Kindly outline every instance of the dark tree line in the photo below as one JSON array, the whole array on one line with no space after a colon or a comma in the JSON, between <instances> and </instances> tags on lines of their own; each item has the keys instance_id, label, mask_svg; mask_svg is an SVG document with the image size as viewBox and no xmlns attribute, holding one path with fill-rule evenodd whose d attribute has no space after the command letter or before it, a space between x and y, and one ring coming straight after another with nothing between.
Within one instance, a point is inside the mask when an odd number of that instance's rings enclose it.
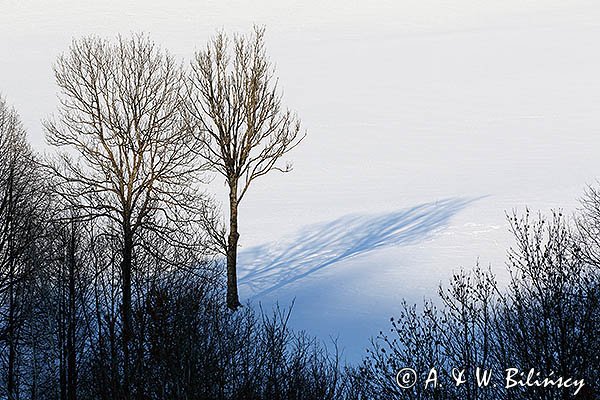
<instances>
[{"instance_id":1,"label":"dark tree line","mask_svg":"<svg viewBox=\"0 0 600 400\"><path fill-rule=\"evenodd\" d=\"M582 209L574 219L568 219L560 212L555 212L549 217L513 214L508 218L516 243L508 252L508 268L510 272L509 286L499 285L491 272L478 266L471 271L462 270L454 275L448 287L439 289L439 302L427 302L422 306L403 304L399 316L391 320L391 330L376 337L362 364L351 373L356 384L356 398L374 399L595 399L600 397L600 381L596 372L600 361L600 272L598 239L600 200L597 189L591 187L582 200ZM542 379L547 376L583 379L585 386L574 396L575 389L562 387L506 387L505 371L508 367L527 372L534 367ZM416 370L420 381L410 389L401 389L391 377L407 366ZM496 385L479 386L476 374L477 368L493 370ZM424 383L432 367L437 369L441 385L425 387ZM452 376L452 368L465 369L465 383L457 387Z\"/></svg>"},{"instance_id":2,"label":"dark tree line","mask_svg":"<svg viewBox=\"0 0 600 400\"><path fill-rule=\"evenodd\" d=\"M49 264L48 257L50 249L47 238L53 228L48 221L53 219L52 198L50 187L51 178L39 167L37 158L27 142L25 132L17 113L0 98L0 349L2 349L1 365L3 372L3 385L6 389L6 396L9 400L18 398L21 383L20 372L28 355L24 349L27 342L33 339L28 333L32 328L30 316L36 312L36 304L29 300L36 297L41 282L37 273L40 266Z\"/></svg>"},{"instance_id":3,"label":"dark tree line","mask_svg":"<svg viewBox=\"0 0 600 400\"><path fill-rule=\"evenodd\" d=\"M211 115L200 114L202 97L193 83L220 86L222 74L194 78L168 53L142 34L110 41L93 36L73 41L68 52L59 57L54 66L59 102L57 114L44 122L48 143L57 149L53 156L41 157L31 150L17 113L1 100L0 115L0 399L134 399L336 398L340 387L333 378L341 373L338 357L306 334L289 331L287 310L262 314L246 309L233 313L240 301L222 303L226 293L238 293L230 274L224 274L216 250L235 256L237 243L219 243L224 231L214 203L205 193L206 171L215 167L203 154L229 144L237 155L236 174L245 175L244 194L250 181L276 168L275 161L290 149L299 128L290 128L291 113L280 111L280 98L262 44L262 29L250 37L235 36L235 75L228 78L226 92L209 101L236 102L236 114L216 144L208 140L220 118L229 118L225 109L214 109ZM229 272L236 263L228 258Z\"/></svg>"},{"instance_id":4,"label":"dark tree line","mask_svg":"<svg viewBox=\"0 0 600 400\"><path fill-rule=\"evenodd\" d=\"M336 346L326 347L305 333L292 331L288 326L290 309L256 311L249 306L232 313L224 302L226 286L220 263L210 253L202 232L207 220L193 218L195 213L212 211L186 174L197 174L197 168L161 167L164 163L188 157L186 146L154 148L133 131L104 126L99 113L84 113L83 95L76 95L77 104L63 98L63 119L47 123L51 139L79 150L84 155L78 160L68 153L48 161L31 151L17 113L2 101L0 105L1 248L0 325L0 399L339 399L343 372ZM105 116L114 122L117 117L140 112L122 109L121 96L101 100L101 94L94 94L91 103L106 102ZM78 62L85 62L83 50L110 44L94 39L74 43ZM77 93L91 93L93 84L84 89L65 80L64 86ZM128 240L124 216L132 217L134 233ZM137 206L135 198L139 186L148 190L140 195L147 210ZM127 46L148 45L147 39L135 37ZM128 264L132 269L129 283L123 279ZM172 182L182 182L181 190L166 186ZM63 58L57 65L57 74L64 73ZM103 96L116 96L117 84ZM114 71L102 79L115 79L120 76ZM187 205L182 200L198 200ZM181 200L182 209L173 208Z\"/></svg>"},{"instance_id":5,"label":"dark tree line","mask_svg":"<svg viewBox=\"0 0 600 400\"><path fill-rule=\"evenodd\" d=\"M600 365L599 335L600 191L590 187L574 222L557 212L549 219L513 215L509 220L517 243L509 252L510 285L498 285L492 273L481 268L457 273L438 299L419 306L403 304L390 332L375 339L360 367L342 366L343 358L335 343L323 344L306 333L289 329L290 308L241 307L237 287L238 205L255 179L273 170L290 171L277 162L303 139L297 117L283 107L273 68L266 55L263 29L256 29L252 35L229 38L221 32L195 58L188 69L142 34L108 40L92 37L75 40L54 66L59 102L57 114L44 122L49 144L56 150L49 156L39 156L30 147L17 112L0 98L0 399L189 399L497 399L570 399L566 390L480 388L472 375L473 368L534 367L587 380L579 398L594 398L599 392L595 369ZM407 365L422 373L436 366L442 381L456 365L467 370L467 385L401 390L395 381L397 371ZM211 171L224 176L229 192L229 223L225 225L204 185Z\"/></svg>"}]
</instances>

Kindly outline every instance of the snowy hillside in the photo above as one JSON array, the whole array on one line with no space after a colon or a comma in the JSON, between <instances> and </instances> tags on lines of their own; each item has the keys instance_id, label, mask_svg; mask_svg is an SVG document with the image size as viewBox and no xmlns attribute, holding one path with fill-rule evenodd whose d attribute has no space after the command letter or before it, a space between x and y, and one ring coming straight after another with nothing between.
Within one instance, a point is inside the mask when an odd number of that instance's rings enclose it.
<instances>
[{"instance_id":1,"label":"snowy hillside","mask_svg":"<svg viewBox=\"0 0 600 400\"><path fill-rule=\"evenodd\" d=\"M267 304L296 302L292 324L326 339L338 336L350 360L359 356L371 336L383 328L403 297L415 302L433 295L456 267L490 263L502 277L505 250L511 244L504 213L517 207L574 209L584 186L598 178L600 137L600 54L597 49L600 36L600 6L594 1L508 1L485 5L478 1L445 2L425 1L194 2L188 1L146 2L144 9L114 1L60 1L60 8L43 1L0 1L0 90L20 112L36 148L44 149L41 121L57 107L51 65L56 56L67 48L72 36L92 33L106 35L142 30L179 57L188 58L218 28L247 31L253 23L266 24L269 53L276 64L286 104L297 111L309 136L291 155L295 170L287 175L270 175L254 183L240 208L240 279L242 299ZM210 186L222 196L224 187L218 178Z\"/></svg>"}]
</instances>

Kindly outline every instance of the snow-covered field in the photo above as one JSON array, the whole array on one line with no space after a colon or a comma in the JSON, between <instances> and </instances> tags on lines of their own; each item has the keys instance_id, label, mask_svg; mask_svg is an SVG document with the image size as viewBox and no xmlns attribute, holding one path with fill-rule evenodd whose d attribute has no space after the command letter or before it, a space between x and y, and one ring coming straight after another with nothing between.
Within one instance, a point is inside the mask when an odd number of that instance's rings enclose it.
<instances>
[{"instance_id":1,"label":"snow-covered field","mask_svg":"<svg viewBox=\"0 0 600 400\"><path fill-rule=\"evenodd\" d=\"M350 359L356 359L371 336L383 328L403 297L415 302L432 295L457 266L473 266L478 259L502 275L505 250L511 243L504 212L526 205L544 210L560 206L572 212L585 184L593 182L599 174L600 126L600 5L595 1L386 1L180 1L0 1L0 92L20 111L36 148L44 149L40 119L50 114L56 105L51 62L68 47L71 37L89 33L108 35L144 30L179 57L188 58L218 27L230 31L248 31L253 23L266 24L270 56L276 62L287 105L299 112L309 136L291 156L296 169L288 175L269 175L253 186L241 206L241 289L243 297L269 305L278 300L283 305L296 298L293 324L325 338L338 336ZM221 193L223 183L216 179L212 189Z\"/></svg>"}]
</instances>

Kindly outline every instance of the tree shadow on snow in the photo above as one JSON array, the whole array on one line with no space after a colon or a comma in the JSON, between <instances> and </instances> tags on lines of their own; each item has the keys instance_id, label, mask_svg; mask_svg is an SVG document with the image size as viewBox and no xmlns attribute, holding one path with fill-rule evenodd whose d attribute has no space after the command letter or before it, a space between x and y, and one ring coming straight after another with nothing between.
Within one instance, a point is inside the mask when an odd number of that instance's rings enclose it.
<instances>
[{"instance_id":1,"label":"tree shadow on snow","mask_svg":"<svg viewBox=\"0 0 600 400\"><path fill-rule=\"evenodd\" d=\"M335 263L379 249L392 246L414 244L426 238L435 231L446 226L450 218L476 199L451 198L431 203L427 203L399 211L372 215L347 215L329 222L312 225L303 228L296 233L279 242L261 245L241 251L238 260L240 278L238 284L254 298L267 294L284 286L295 282Z\"/></svg>"}]
</instances>

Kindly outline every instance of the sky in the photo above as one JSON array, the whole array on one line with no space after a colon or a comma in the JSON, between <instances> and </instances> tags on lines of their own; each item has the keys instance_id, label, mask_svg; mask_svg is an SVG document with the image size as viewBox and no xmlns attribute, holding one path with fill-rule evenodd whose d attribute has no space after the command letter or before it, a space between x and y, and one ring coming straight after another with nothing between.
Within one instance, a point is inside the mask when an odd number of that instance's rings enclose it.
<instances>
[{"instance_id":1,"label":"sky","mask_svg":"<svg viewBox=\"0 0 600 400\"><path fill-rule=\"evenodd\" d=\"M339 334L351 357L357 357L370 334L376 334L404 297L414 302L434 295L438 284L447 280L453 270L480 262L505 277L505 251L512 243L505 214L528 207L546 212L559 206L572 213L586 185L595 183L599 172L600 107L600 4L595 1L400 1L180 1L0 1L0 92L20 112L35 149L48 152L40 121L55 112L56 98L51 65L75 37L92 34L109 37L143 31L186 63L215 31L248 32L254 24L266 25L268 52L276 66L286 105L298 113L308 137L289 157L295 168L290 174L272 174L254 183L240 209L241 276L248 275L241 295L267 304L296 302L296 324L324 338ZM215 177L210 189L223 199L223 180Z\"/></svg>"}]
</instances>

